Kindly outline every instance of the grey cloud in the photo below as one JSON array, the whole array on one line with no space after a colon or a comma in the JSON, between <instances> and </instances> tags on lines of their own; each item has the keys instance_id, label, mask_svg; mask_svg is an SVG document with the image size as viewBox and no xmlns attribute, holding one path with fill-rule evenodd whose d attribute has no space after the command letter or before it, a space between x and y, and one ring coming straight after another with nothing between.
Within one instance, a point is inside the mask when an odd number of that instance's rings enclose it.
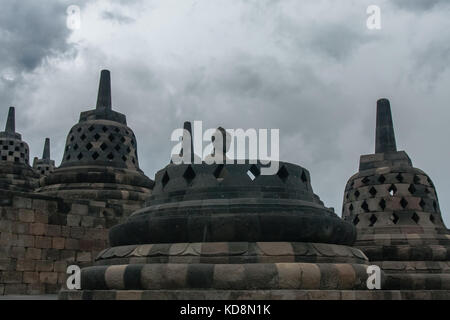
<instances>
[{"instance_id":1,"label":"grey cloud","mask_svg":"<svg viewBox=\"0 0 450 320\"><path fill-rule=\"evenodd\" d=\"M132 23L136 20L132 18L125 15L123 15L117 12L108 11L104 11L102 14L102 18L108 20L115 21L121 24L127 24Z\"/></svg>"},{"instance_id":2,"label":"grey cloud","mask_svg":"<svg viewBox=\"0 0 450 320\"><path fill-rule=\"evenodd\" d=\"M441 5L448 5L448 1L446 0L393 0L392 3L393 3L400 8L413 11L424 11L432 9L436 6Z\"/></svg>"}]
</instances>

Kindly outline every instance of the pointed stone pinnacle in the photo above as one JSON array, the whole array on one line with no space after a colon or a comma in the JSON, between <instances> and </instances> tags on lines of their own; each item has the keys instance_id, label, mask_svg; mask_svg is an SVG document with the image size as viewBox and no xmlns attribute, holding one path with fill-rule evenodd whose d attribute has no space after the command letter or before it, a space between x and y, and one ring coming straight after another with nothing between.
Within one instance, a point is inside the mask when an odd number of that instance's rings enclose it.
<instances>
[{"instance_id":1,"label":"pointed stone pinnacle","mask_svg":"<svg viewBox=\"0 0 450 320\"><path fill-rule=\"evenodd\" d=\"M43 153L42 159L46 160L50 160L50 140L51 139L47 138L46 137L45 142Z\"/></svg>"},{"instance_id":2,"label":"pointed stone pinnacle","mask_svg":"<svg viewBox=\"0 0 450 320\"><path fill-rule=\"evenodd\" d=\"M10 133L15 133L15 108L10 106L8 116L5 129L5 132Z\"/></svg>"},{"instance_id":3,"label":"pointed stone pinnacle","mask_svg":"<svg viewBox=\"0 0 450 320\"><path fill-rule=\"evenodd\" d=\"M99 86L97 103L96 107L97 109L101 108L105 108L110 110L112 109L111 94L111 88L110 71L108 70L102 70L101 73Z\"/></svg>"},{"instance_id":4,"label":"pointed stone pinnacle","mask_svg":"<svg viewBox=\"0 0 450 320\"><path fill-rule=\"evenodd\" d=\"M189 152L190 153L190 157L191 163L194 163L194 151L193 144L192 127L191 122L187 121L185 122L184 123L184 130L188 132L190 136L189 137L185 136L186 132L183 136L182 153L183 154L185 154L185 152ZM186 143L190 142L189 143L189 144Z\"/></svg>"},{"instance_id":5,"label":"pointed stone pinnacle","mask_svg":"<svg viewBox=\"0 0 450 320\"><path fill-rule=\"evenodd\" d=\"M379 99L377 102L377 107L376 130L376 140L375 153L397 152L394 130L391 112L390 103L388 99Z\"/></svg>"}]
</instances>

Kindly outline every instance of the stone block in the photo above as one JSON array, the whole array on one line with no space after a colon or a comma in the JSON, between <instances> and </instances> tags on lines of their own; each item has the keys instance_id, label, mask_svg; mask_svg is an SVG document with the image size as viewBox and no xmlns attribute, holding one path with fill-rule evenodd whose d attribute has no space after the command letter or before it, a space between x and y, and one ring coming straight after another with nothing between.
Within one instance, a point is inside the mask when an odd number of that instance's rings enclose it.
<instances>
[{"instance_id":1,"label":"stone block","mask_svg":"<svg viewBox=\"0 0 450 320\"><path fill-rule=\"evenodd\" d=\"M53 271L53 262L49 260L37 260L36 263L36 271Z\"/></svg>"},{"instance_id":2,"label":"stone block","mask_svg":"<svg viewBox=\"0 0 450 320\"><path fill-rule=\"evenodd\" d=\"M81 218L81 216L76 215L72 215L70 214L68 215L67 216L67 226L76 227L80 226Z\"/></svg>"},{"instance_id":3,"label":"stone block","mask_svg":"<svg viewBox=\"0 0 450 320\"><path fill-rule=\"evenodd\" d=\"M24 222L34 222L35 220L35 214L34 210L21 208L18 213L19 221Z\"/></svg>"},{"instance_id":4,"label":"stone block","mask_svg":"<svg viewBox=\"0 0 450 320\"><path fill-rule=\"evenodd\" d=\"M5 285L4 294L7 295L23 295L27 293L27 285L25 284L7 284Z\"/></svg>"},{"instance_id":5,"label":"stone block","mask_svg":"<svg viewBox=\"0 0 450 320\"><path fill-rule=\"evenodd\" d=\"M57 225L48 225L47 230L47 234L45 235L52 237L57 237L61 236L61 226Z\"/></svg>"},{"instance_id":6,"label":"stone block","mask_svg":"<svg viewBox=\"0 0 450 320\"><path fill-rule=\"evenodd\" d=\"M83 238L84 232L84 228L80 227L71 227L70 230L70 237L75 239L79 239Z\"/></svg>"},{"instance_id":7,"label":"stone block","mask_svg":"<svg viewBox=\"0 0 450 320\"><path fill-rule=\"evenodd\" d=\"M73 203L71 209L71 214L74 215L87 215L89 211L89 209L88 205Z\"/></svg>"},{"instance_id":8,"label":"stone block","mask_svg":"<svg viewBox=\"0 0 450 320\"><path fill-rule=\"evenodd\" d=\"M1 283L8 284L15 284L22 283L23 272L13 271L3 271L1 275Z\"/></svg>"},{"instance_id":9,"label":"stone block","mask_svg":"<svg viewBox=\"0 0 450 320\"><path fill-rule=\"evenodd\" d=\"M35 214L35 221L41 223L48 224L49 220L49 214L47 212L43 212L37 211Z\"/></svg>"},{"instance_id":10,"label":"stone block","mask_svg":"<svg viewBox=\"0 0 450 320\"><path fill-rule=\"evenodd\" d=\"M76 256L76 261L79 262L88 262L92 261L92 257L91 252L78 252Z\"/></svg>"},{"instance_id":11,"label":"stone block","mask_svg":"<svg viewBox=\"0 0 450 320\"><path fill-rule=\"evenodd\" d=\"M94 226L94 222L95 218L93 217L88 216L84 216L83 218L82 216L81 225L83 227L92 227Z\"/></svg>"},{"instance_id":12,"label":"stone block","mask_svg":"<svg viewBox=\"0 0 450 320\"><path fill-rule=\"evenodd\" d=\"M57 249L64 249L65 247L65 238L59 237L53 237L52 240L52 248Z\"/></svg>"},{"instance_id":13,"label":"stone block","mask_svg":"<svg viewBox=\"0 0 450 320\"><path fill-rule=\"evenodd\" d=\"M13 199L13 206L16 208L20 208L31 209L32 207L32 200L31 198L15 197Z\"/></svg>"},{"instance_id":14,"label":"stone block","mask_svg":"<svg viewBox=\"0 0 450 320\"><path fill-rule=\"evenodd\" d=\"M75 239L67 238L65 241L65 248L69 250L79 250L80 246L79 244L79 240Z\"/></svg>"},{"instance_id":15,"label":"stone block","mask_svg":"<svg viewBox=\"0 0 450 320\"><path fill-rule=\"evenodd\" d=\"M42 251L41 249L33 248L27 248L26 250L25 259L30 260L37 260L41 259L41 255Z\"/></svg>"},{"instance_id":16,"label":"stone block","mask_svg":"<svg viewBox=\"0 0 450 320\"><path fill-rule=\"evenodd\" d=\"M41 223L32 223L30 226L30 233L33 235L44 235L47 233L47 229L48 225Z\"/></svg>"},{"instance_id":17,"label":"stone block","mask_svg":"<svg viewBox=\"0 0 450 320\"><path fill-rule=\"evenodd\" d=\"M46 284L57 284L58 277L58 273L52 272L40 272L39 277L40 282Z\"/></svg>"},{"instance_id":18,"label":"stone block","mask_svg":"<svg viewBox=\"0 0 450 320\"><path fill-rule=\"evenodd\" d=\"M23 283L30 284L35 284L39 282L39 273L37 272L24 272L23 277Z\"/></svg>"},{"instance_id":19,"label":"stone block","mask_svg":"<svg viewBox=\"0 0 450 320\"><path fill-rule=\"evenodd\" d=\"M35 269L35 260L29 260L19 259L21 260L17 260L16 266L16 270L19 271L34 271Z\"/></svg>"},{"instance_id":20,"label":"stone block","mask_svg":"<svg viewBox=\"0 0 450 320\"><path fill-rule=\"evenodd\" d=\"M25 258L26 250L24 247L19 247L15 246L11 248L10 253L10 257L16 259L23 259Z\"/></svg>"},{"instance_id":21,"label":"stone block","mask_svg":"<svg viewBox=\"0 0 450 320\"><path fill-rule=\"evenodd\" d=\"M18 234L28 234L30 231L30 225L29 223L19 222L15 222L13 223L12 224L12 232Z\"/></svg>"},{"instance_id":22,"label":"stone block","mask_svg":"<svg viewBox=\"0 0 450 320\"><path fill-rule=\"evenodd\" d=\"M55 262L54 263L54 271L56 272L65 273L67 271L67 267L68 265L66 261L57 261Z\"/></svg>"},{"instance_id":23,"label":"stone block","mask_svg":"<svg viewBox=\"0 0 450 320\"><path fill-rule=\"evenodd\" d=\"M51 237L41 236L37 236L35 240L35 244L36 248L44 248L49 249L47 248L52 248L52 239Z\"/></svg>"}]
</instances>

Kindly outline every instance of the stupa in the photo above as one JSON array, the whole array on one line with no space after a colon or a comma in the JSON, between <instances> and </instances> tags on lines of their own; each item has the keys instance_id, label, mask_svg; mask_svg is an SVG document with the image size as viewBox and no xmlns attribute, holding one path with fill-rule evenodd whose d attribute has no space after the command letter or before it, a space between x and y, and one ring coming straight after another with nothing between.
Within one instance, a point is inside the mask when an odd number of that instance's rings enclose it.
<instances>
[{"instance_id":1,"label":"stupa","mask_svg":"<svg viewBox=\"0 0 450 320\"><path fill-rule=\"evenodd\" d=\"M125 115L112 110L110 72L104 69L101 73L96 109L80 113L79 122L73 126L67 137L66 145L61 165L50 174L41 180L41 187L38 192L67 199L83 199L117 201L121 202L128 201L139 203L149 196L154 182L146 176L139 167L136 138L131 128L127 126Z\"/></svg>"},{"instance_id":2,"label":"stupa","mask_svg":"<svg viewBox=\"0 0 450 320\"><path fill-rule=\"evenodd\" d=\"M46 176L53 172L55 167L55 161L50 159L50 139L46 137L44 146L43 155L41 159L36 158L35 156L33 163L33 168L36 172L42 176Z\"/></svg>"},{"instance_id":3,"label":"stupa","mask_svg":"<svg viewBox=\"0 0 450 320\"><path fill-rule=\"evenodd\" d=\"M126 222L115 226L110 231L109 238L111 247L100 253L94 266L81 269L81 291L64 291L59 294L62 299L80 298L87 299L120 299L124 292L132 292L135 299L225 299L298 298L305 295L320 295L322 290L366 289L367 270L367 257L358 249L351 247L356 237L356 230L352 224L342 220L313 193L309 171L295 164L280 161L278 173L274 175L261 175L261 163L247 160L243 163L192 164L184 162L180 164L171 163L156 174L154 189L144 208L133 213ZM183 145L183 153L190 149L190 145ZM222 149L215 149L216 154Z\"/></svg>"},{"instance_id":4,"label":"stupa","mask_svg":"<svg viewBox=\"0 0 450 320\"><path fill-rule=\"evenodd\" d=\"M355 246L363 251L372 263L380 266L386 274L387 289L438 289L450 289L450 233L443 222L435 187L429 176L423 171L412 166L412 162L405 151L397 151L390 105L388 99L380 99L377 103L376 136L375 154L362 155L360 159L359 172L350 178L345 188L342 217L356 226L358 233Z\"/></svg>"},{"instance_id":5,"label":"stupa","mask_svg":"<svg viewBox=\"0 0 450 320\"><path fill-rule=\"evenodd\" d=\"M17 133L15 129L15 108L10 106L4 132L0 132L0 189L6 190L26 192L33 191L36 185L37 178L39 177L29 165L29 148L27 143L22 140L21 134Z\"/></svg>"}]
</instances>

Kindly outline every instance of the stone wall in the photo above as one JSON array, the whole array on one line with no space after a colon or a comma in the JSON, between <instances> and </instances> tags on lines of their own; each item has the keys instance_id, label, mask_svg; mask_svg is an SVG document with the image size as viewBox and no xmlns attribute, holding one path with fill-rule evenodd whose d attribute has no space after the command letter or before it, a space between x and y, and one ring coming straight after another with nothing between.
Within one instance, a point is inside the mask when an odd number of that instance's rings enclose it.
<instances>
[{"instance_id":1,"label":"stone wall","mask_svg":"<svg viewBox=\"0 0 450 320\"><path fill-rule=\"evenodd\" d=\"M117 201L69 200L45 196L33 193L21 193L1 190L0 195L0 295L15 294L33 294L56 293L65 285L67 266L73 264L83 267L91 264L99 252L108 246L108 228L120 222L133 211L140 208L140 204L134 201L129 203Z\"/></svg>"}]
</instances>

